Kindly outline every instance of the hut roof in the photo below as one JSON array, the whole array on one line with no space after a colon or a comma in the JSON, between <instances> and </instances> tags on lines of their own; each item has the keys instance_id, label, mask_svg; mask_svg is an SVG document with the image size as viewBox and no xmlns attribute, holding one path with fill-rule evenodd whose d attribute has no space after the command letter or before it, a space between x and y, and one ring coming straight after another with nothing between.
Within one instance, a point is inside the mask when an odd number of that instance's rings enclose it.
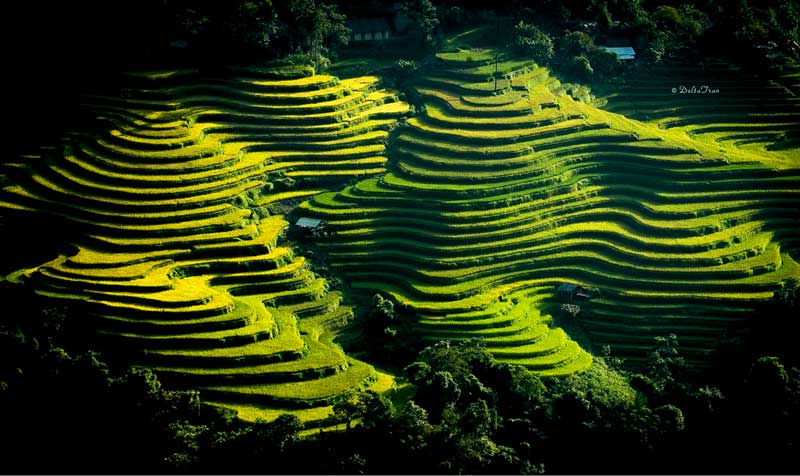
<instances>
[{"instance_id":1,"label":"hut roof","mask_svg":"<svg viewBox=\"0 0 800 476\"><path fill-rule=\"evenodd\" d=\"M623 60L630 60L635 59L636 54L634 48L629 46L622 47L600 46L600 48L613 53L617 55L618 59Z\"/></svg>"},{"instance_id":2,"label":"hut roof","mask_svg":"<svg viewBox=\"0 0 800 476\"><path fill-rule=\"evenodd\" d=\"M571 293L579 289L579 286L571 283L563 283L561 284L560 284L557 290L561 293L562 292Z\"/></svg>"},{"instance_id":3,"label":"hut roof","mask_svg":"<svg viewBox=\"0 0 800 476\"><path fill-rule=\"evenodd\" d=\"M305 217L298 219L295 225L301 228L309 228L311 229L319 227L322 223L322 220L311 218Z\"/></svg>"}]
</instances>

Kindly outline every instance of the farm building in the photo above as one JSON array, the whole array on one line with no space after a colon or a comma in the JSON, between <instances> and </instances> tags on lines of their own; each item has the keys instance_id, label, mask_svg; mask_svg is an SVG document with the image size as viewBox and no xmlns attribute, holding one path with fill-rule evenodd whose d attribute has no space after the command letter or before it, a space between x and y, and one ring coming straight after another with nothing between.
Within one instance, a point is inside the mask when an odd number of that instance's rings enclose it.
<instances>
[{"instance_id":1,"label":"farm building","mask_svg":"<svg viewBox=\"0 0 800 476\"><path fill-rule=\"evenodd\" d=\"M364 18L362 19L356 19L348 21L346 25L351 29L350 41L379 41L391 38L391 28L388 22L383 18Z\"/></svg>"},{"instance_id":2,"label":"farm building","mask_svg":"<svg viewBox=\"0 0 800 476\"><path fill-rule=\"evenodd\" d=\"M315 236L319 235L324 230L325 222L321 220L312 218L303 217L298 219L295 225L298 229L305 233Z\"/></svg>"},{"instance_id":3,"label":"farm building","mask_svg":"<svg viewBox=\"0 0 800 476\"><path fill-rule=\"evenodd\" d=\"M585 301L589 300L592 296L590 292L586 289L578 285L570 283L563 283L558 286L557 290L559 297L572 300Z\"/></svg>"},{"instance_id":4,"label":"farm building","mask_svg":"<svg viewBox=\"0 0 800 476\"><path fill-rule=\"evenodd\" d=\"M630 46L614 46L616 47L608 46L600 46L600 48L606 51L616 54L620 61L627 61L635 59L636 54L634 48Z\"/></svg>"}]
</instances>

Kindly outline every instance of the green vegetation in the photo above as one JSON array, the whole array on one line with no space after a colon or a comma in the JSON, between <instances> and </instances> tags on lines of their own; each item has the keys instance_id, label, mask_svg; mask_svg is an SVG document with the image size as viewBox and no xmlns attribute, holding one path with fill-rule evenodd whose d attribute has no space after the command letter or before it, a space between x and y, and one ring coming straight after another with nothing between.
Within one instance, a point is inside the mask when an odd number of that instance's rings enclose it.
<instances>
[{"instance_id":1,"label":"green vegetation","mask_svg":"<svg viewBox=\"0 0 800 476\"><path fill-rule=\"evenodd\" d=\"M188 72L178 75L130 74L130 95L118 98L100 94L86 96L85 108L95 111L105 130L99 134L79 133L69 138L62 147L6 166L20 180L2 191L8 210L31 208L64 221L75 231L73 251L10 278L35 290L40 296L80 302L99 339L140 366L154 368L171 387L201 389L205 398L231 409L247 403L246 414L276 418L276 409L316 408L302 417L329 418L331 399L354 388L365 388L377 381L373 367L346 357L327 333L349 321L353 311L340 305L341 297L311 271L304 258L277 243L288 223L268 210L285 201L308 195L306 182L322 191L350 178L384 172L386 132L408 108L393 93L377 89L378 78L368 77L343 80L295 68L296 78L285 70L240 70L236 76L221 79Z\"/></svg>"},{"instance_id":2,"label":"green vegetation","mask_svg":"<svg viewBox=\"0 0 800 476\"><path fill-rule=\"evenodd\" d=\"M425 86L415 88L426 108L396 134L385 176L346 188L337 194L321 194L300 205L300 213L326 219L333 234L319 244L355 288L387 292L412 316L416 333L433 340L485 337L488 350L502 361L523 365L543 375L569 374L589 367L591 358L556 327L541 333L542 325L577 320L595 346L608 345L628 360L642 360L656 333L676 332L685 343L684 352L693 364L702 365L726 333L742 327L740 318L714 318L732 305L756 306L767 300L798 272L793 239L782 241L793 233L791 205L797 198L797 169L774 170L758 165L759 154L739 150L728 165L718 159L720 153L695 140L675 141L673 134L631 123L574 100L543 71L509 90L480 92L482 69L498 52L485 49L437 55L444 63L417 81ZM575 282L602 292L602 298L582 304L578 317L568 317L555 308L554 291L560 282ZM496 63L500 75L536 70L534 66L515 59ZM673 308L669 315L685 315L680 324L644 310L644 305ZM511 344L495 339L519 336Z\"/></svg>"},{"instance_id":3,"label":"green vegetation","mask_svg":"<svg viewBox=\"0 0 800 476\"><path fill-rule=\"evenodd\" d=\"M123 369L105 362L97 352L82 350L74 328L80 316L64 308L40 309L34 305L0 328L3 430L8 437L4 462L7 468L37 471L104 472L121 464L141 472L254 472L267 462L275 473L437 473L470 474L646 472L656 459L662 469L678 474L693 472L791 472L798 466L791 448L798 440L793 428L800 414L800 374L775 356L740 357L713 381L688 382L681 346L673 334L657 338L644 372L620 371L616 357L597 358L586 371L566 378L542 379L521 367L498 362L476 340L454 345L444 342L423 349L403 371L411 384L390 393L391 399L372 391L352 391L334 400L332 406L297 409L290 415L250 403L234 404L214 401L212 406L200 407L200 392L167 390L149 369ZM323 391L302 385L272 385L272 398L304 390ZM35 443L48 450L48 458L30 459L24 450ZM377 313L393 312L384 298L374 300ZM731 459L730 451L742 452L743 457ZM82 437L65 437L66 428ZM313 422L328 422L322 427L308 427Z\"/></svg>"},{"instance_id":4,"label":"green vegetation","mask_svg":"<svg viewBox=\"0 0 800 476\"><path fill-rule=\"evenodd\" d=\"M800 9L794 0L661 4L636 0L545 1L541 2L272 0L122 2L35 8L12 4L8 23L14 44L30 45L30 55L11 52L5 157L0 163L0 295L7 309L0 321L0 405L5 444L0 459L13 472L133 472L479 473L794 472L800 409L796 311L800 273L798 252ZM636 48L619 56L605 45ZM47 458L29 459L33 447Z\"/></svg>"},{"instance_id":5,"label":"green vegetation","mask_svg":"<svg viewBox=\"0 0 800 476\"><path fill-rule=\"evenodd\" d=\"M675 61L654 67L645 72L630 73L631 77L604 94L609 110L635 119L654 124L660 128L683 134L697 141L707 142L725 151L740 149L752 151L766 159L771 158L783 166L796 164L800 107L795 94L780 84L757 76L725 61L706 59L701 65L691 62Z\"/></svg>"}]
</instances>

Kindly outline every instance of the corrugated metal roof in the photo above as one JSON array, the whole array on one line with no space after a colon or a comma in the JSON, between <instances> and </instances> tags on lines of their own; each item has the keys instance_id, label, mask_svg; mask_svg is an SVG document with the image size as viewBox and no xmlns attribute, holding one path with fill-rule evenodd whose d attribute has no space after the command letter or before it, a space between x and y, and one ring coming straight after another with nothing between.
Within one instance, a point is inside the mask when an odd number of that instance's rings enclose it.
<instances>
[{"instance_id":1,"label":"corrugated metal roof","mask_svg":"<svg viewBox=\"0 0 800 476\"><path fill-rule=\"evenodd\" d=\"M297 220L296 226L303 228L315 228L321 225L322 221L318 219L308 218L304 217Z\"/></svg>"},{"instance_id":2,"label":"corrugated metal roof","mask_svg":"<svg viewBox=\"0 0 800 476\"><path fill-rule=\"evenodd\" d=\"M620 60L627 60L634 59L636 54L634 49L631 47L617 47L601 46L599 47L605 50L616 54Z\"/></svg>"},{"instance_id":3,"label":"corrugated metal roof","mask_svg":"<svg viewBox=\"0 0 800 476\"><path fill-rule=\"evenodd\" d=\"M574 284L570 283L563 283L557 288L558 292L572 292L578 288L578 286Z\"/></svg>"}]
</instances>

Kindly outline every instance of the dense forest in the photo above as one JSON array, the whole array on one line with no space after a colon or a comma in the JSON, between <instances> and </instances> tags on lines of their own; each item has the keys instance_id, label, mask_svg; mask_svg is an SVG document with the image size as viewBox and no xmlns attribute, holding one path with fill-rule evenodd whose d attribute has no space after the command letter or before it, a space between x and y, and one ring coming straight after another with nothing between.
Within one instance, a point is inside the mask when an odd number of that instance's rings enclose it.
<instances>
[{"instance_id":1,"label":"dense forest","mask_svg":"<svg viewBox=\"0 0 800 476\"><path fill-rule=\"evenodd\" d=\"M271 421L245 422L232 411L202 404L203 392L163 386L157 371L130 366L122 353L97 345L81 307L49 302L0 281L0 295L5 304L0 321L0 405L3 441L0 457L6 473L494 474L797 473L800 438L800 356L796 344L799 282L793 280L749 318L753 325L723 338L723 345L700 367L685 362L681 339L669 333L654 338L653 349L642 361L626 361L610 346L594 349L591 369L566 377L540 377L520 366L497 361L482 340L423 342L408 325L408 309L386 294L362 295L354 323L359 339L344 341L344 350L395 374L407 385L388 396L365 390L352 391L333 403L334 418L345 428L309 434L296 416L288 414ZM35 145L51 144L81 121L80 95L109 86L121 71L191 67L206 72L226 71L231 65L310 66L323 73L340 59L362 55L391 55L392 65L381 70L389 84L414 99L406 83L447 35L470 25L496 24L496 35L509 49L552 69L562 81L604 92L620 78L626 68L598 44L618 41L636 46L643 68L677 59L723 58L757 75L776 75L800 60L800 4L793 0L645 1L641 0L541 1L416 0L408 1L259 0L213 1L167 0L91 1L50 5L15 2L7 8L8 81L10 129L6 129L7 152L19 156ZM400 52L350 43L349 20L365 17L393 18L400 13L410 18L412 33ZM35 246L54 230L52 224L31 223L26 233L11 235L0 220L3 247ZM344 278L325 268L324 255L306 241L296 240L320 255L317 272L333 282ZM24 255L12 256L0 267L4 274L31 264ZM564 328L579 344L590 346L577 326Z\"/></svg>"}]
</instances>

